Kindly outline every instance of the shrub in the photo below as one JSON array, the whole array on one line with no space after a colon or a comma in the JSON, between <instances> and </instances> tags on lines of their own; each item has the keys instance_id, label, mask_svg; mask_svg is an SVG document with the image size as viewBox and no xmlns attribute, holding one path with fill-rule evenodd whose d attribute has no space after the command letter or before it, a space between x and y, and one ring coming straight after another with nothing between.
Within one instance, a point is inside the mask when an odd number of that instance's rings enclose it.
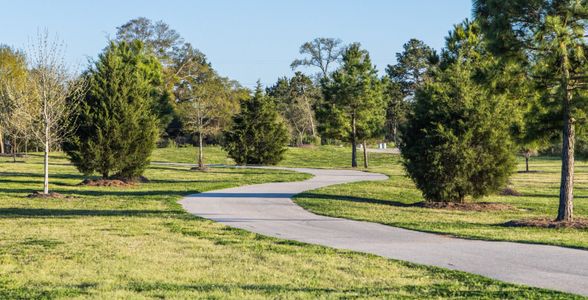
<instances>
[{"instance_id":1,"label":"shrub","mask_svg":"<svg viewBox=\"0 0 588 300\"><path fill-rule=\"evenodd\" d=\"M436 202L462 202L469 196L476 198L492 193L505 186L515 166L514 153L508 129L510 124L510 107L507 98L494 93L473 81L472 70L457 64L441 72L434 82L430 82L417 92L414 100L413 111L409 116L407 124L402 129L402 140L400 146L406 170L417 186L423 193L426 200Z\"/></svg>"}]
</instances>

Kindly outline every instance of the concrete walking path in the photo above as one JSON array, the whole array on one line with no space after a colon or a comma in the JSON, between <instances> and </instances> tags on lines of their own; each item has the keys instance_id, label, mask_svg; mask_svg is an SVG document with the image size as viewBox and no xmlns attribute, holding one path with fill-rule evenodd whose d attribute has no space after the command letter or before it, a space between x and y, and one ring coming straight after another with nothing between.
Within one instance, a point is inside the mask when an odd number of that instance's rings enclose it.
<instances>
[{"instance_id":1,"label":"concrete walking path","mask_svg":"<svg viewBox=\"0 0 588 300\"><path fill-rule=\"evenodd\" d=\"M290 201L295 194L331 185L353 182L383 180L388 179L385 175L348 170L309 169L300 168L279 168L312 174L316 177L301 182L271 183L245 186L201 193L186 197L180 202L187 211L195 215L222 223L226 225L273 237L374 254L394 259L474 273L507 282L516 283L574 293L588 296L588 251L552 246L505 242L482 241L462 239L404 229L373 223L321 216L308 212Z\"/></svg>"}]
</instances>

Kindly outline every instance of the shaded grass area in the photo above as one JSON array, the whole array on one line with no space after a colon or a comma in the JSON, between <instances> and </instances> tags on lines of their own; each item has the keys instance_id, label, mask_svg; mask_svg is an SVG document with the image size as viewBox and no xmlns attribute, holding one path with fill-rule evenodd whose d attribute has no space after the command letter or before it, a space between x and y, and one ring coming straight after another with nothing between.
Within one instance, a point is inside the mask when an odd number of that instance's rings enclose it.
<instances>
[{"instance_id":1,"label":"shaded grass area","mask_svg":"<svg viewBox=\"0 0 588 300\"><path fill-rule=\"evenodd\" d=\"M133 187L119 188L76 186L83 178L60 155L53 155L51 189L70 197L62 199L28 199L25 195L42 187L42 166L38 157L29 157L25 163L9 163L0 158L0 299L27 298L205 298L308 298L411 298L415 299L432 298L574 298L572 295L502 283L474 275L394 261L374 256L264 237L195 217L185 213L177 202L183 195L240 185L277 181L304 180L308 175L275 170L235 169L212 169L207 172L190 172L186 167L152 166L145 174L152 182ZM158 150L154 160L170 154Z\"/></svg>"}]
</instances>

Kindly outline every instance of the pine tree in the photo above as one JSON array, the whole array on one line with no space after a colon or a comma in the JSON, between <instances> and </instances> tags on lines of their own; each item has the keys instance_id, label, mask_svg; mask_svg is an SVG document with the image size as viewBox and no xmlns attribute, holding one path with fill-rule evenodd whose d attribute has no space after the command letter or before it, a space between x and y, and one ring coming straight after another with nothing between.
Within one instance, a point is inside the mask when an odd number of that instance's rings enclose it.
<instances>
[{"instance_id":1,"label":"pine tree","mask_svg":"<svg viewBox=\"0 0 588 300\"><path fill-rule=\"evenodd\" d=\"M492 80L499 64L483 50L481 39L477 34L476 25L467 22L458 26L448 40L448 48L444 54L445 60L443 69L436 72L434 78L417 91L414 102L413 111L409 114L407 123L402 129L403 139L400 144L401 152L407 172L428 201L439 202L463 202L468 197L478 198L494 192L505 185L515 166L513 144L510 134L510 128L513 123L513 111L516 104L507 94L496 88L498 83ZM451 48L451 39L461 40L459 47Z\"/></svg>"},{"instance_id":2,"label":"pine tree","mask_svg":"<svg viewBox=\"0 0 588 300\"><path fill-rule=\"evenodd\" d=\"M121 42L118 44L112 43L99 57L93 68L86 72L85 76L89 84L89 88L82 102L77 125L73 138L64 145L66 152L79 171L86 175L90 175L96 172L107 178L113 175L120 178L131 179L140 176L149 164L149 158L155 145L158 134L158 121L155 116L153 105L161 95L156 84L161 76L161 66L154 57L146 54L140 42L129 43Z\"/></svg>"},{"instance_id":3,"label":"pine tree","mask_svg":"<svg viewBox=\"0 0 588 300\"><path fill-rule=\"evenodd\" d=\"M386 105L383 96L382 82L377 76L377 70L371 62L369 53L361 48L359 44L355 43L349 46L343 55L343 63L340 69L334 72L331 80L323 80L324 99L318 104L317 115L320 124L319 131L326 137L341 139L350 143L352 147L352 167L357 167L357 144L363 142L367 139L374 137L379 131L373 128L384 128ZM364 157L368 156L364 146Z\"/></svg>"},{"instance_id":4,"label":"pine tree","mask_svg":"<svg viewBox=\"0 0 588 300\"><path fill-rule=\"evenodd\" d=\"M286 126L277 111L275 105L271 99L264 94L260 83L258 82L253 98L242 101L240 106L241 112L233 117L233 124L231 128L224 133L224 140L223 147L238 165L254 164L274 165L282 160L289 138L288 132Z\"/></svg>"},{"instance_id":5,"label":"pine tree","mask_svg":"<svg viewBox=\"0 0 588 300\"><path fill-rule=\"evenodd\" d=\"M577 135L582 133L588 125L586 114L588 103L587 99L588 73L588 57L585 53L588 46L586 20L588 16L588 5L587 1L571 0L530 1L526 0L475 0L474 5L475 15L490 43L492 51L505 60L515 60L530 66L533 82L536 88L535 92L540 95L539 107L535 107L537 128L534 129L539 139L556 136L562 144L562 162L560 182L559 205L556 221L573 222L573 204L574 168Z\"/></svg>"}]
</instances>

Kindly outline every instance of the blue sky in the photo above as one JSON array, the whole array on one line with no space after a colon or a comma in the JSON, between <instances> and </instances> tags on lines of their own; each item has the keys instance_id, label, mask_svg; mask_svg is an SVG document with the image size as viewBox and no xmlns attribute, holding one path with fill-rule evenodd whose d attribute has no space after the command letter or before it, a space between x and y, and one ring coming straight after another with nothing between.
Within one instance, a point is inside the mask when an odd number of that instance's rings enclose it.
<instances>
[{"instance_id":1,"label":"blue sky","mask_svg":"<svg viewBox=\"0 0 588 300\"><path fill-rule=\"evenodd\" d=\"M116 27L135 17L143 16L155 20L162 20L178 31L185 39L206 54L213 66L222 75L240 81L244 86L252 87L258 78L265 84L272 84L278 77L292 74L288 64L298 56L298 49L301 44L316 37L335 37L347 42L360 42L370 53L379 70L383 71L388 63L395 63L395 53L400 51L403 43L414 37L422 40L438 50L443 46L444 38L453 25L471 16L471 0L355 0L300 0L296 1L262 0L157 1L119 0L84 1L78 0L25 0L17 1L3 0L0 12L0 42L19 48L25 48L29 38L34 37L38 29L48 29L50 33L56 34L67 43L67 60L72 64L85 66L88 58L95 58L107 42L107 37L115 35Z\"/></svg>"}]
</instances>

